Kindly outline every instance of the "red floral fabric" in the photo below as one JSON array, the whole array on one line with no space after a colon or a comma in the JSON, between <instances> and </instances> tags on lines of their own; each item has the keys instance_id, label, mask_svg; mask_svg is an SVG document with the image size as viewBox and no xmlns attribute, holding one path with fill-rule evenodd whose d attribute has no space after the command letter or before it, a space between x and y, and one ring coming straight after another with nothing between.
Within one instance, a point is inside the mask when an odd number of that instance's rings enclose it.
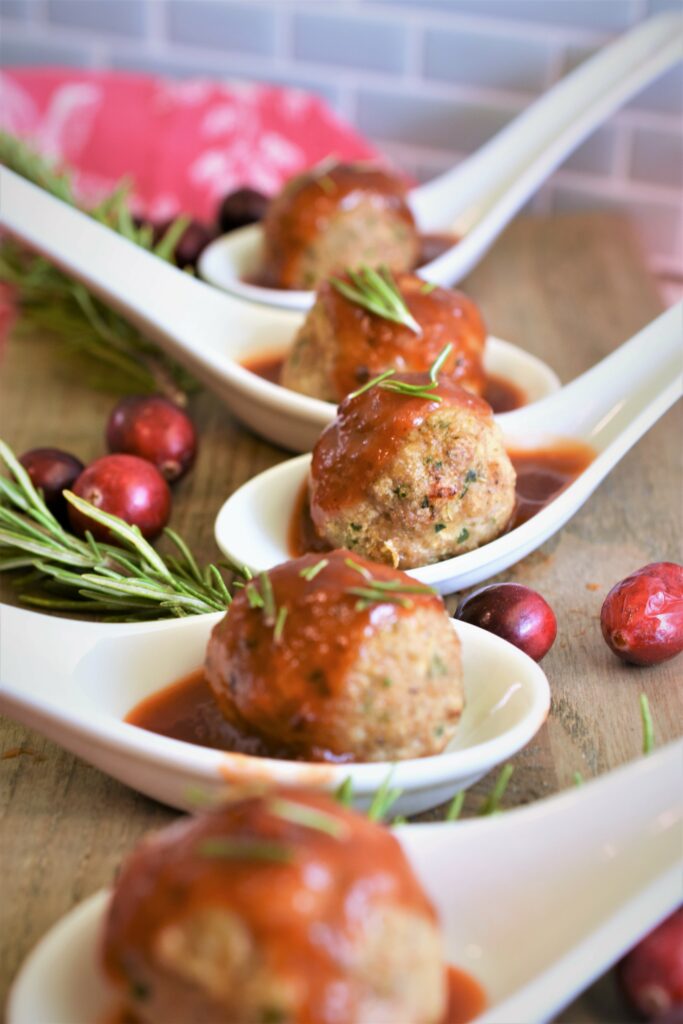
<instances>
[{"instance_id":1,"label":"red floral fabric","mask_svg":"<svg viewBox=\"0 0 683 1024\"><path fill-rule=\"evenodd\" d=\"M135 211L159 220L184 212L210 221L223 194L246 184L270 195L290 176L330 154L349 160L375 156L373 148L334 115L321 99L299 90L256 84L223 84L208 80L169 81L137 75L49 69L12 69L0 73L0 128L32 140L40 152L75 169L77 191L84 201L93 203L124 177L131 178Z\"/></svg>"}]
</instances>

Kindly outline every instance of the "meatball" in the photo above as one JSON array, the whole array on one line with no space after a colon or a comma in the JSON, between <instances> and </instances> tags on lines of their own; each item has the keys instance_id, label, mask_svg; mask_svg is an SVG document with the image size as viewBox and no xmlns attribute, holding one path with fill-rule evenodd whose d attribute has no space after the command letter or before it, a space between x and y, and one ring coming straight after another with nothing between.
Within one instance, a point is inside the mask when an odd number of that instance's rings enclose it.
<instances>
[{"instance_id":1,"label":"meatball","mask_svg":"<svg viewBox=\"0 0 683 1024\"><path fill-rule=\"evenodd\" d=\"M347 298L329 280L319 286L316 301L306 318L284 363L281 383L290 389L335 403L372 378L390 368L400 371L427 371L447 343L453 346L442 373L471 391L481 395L486 384L482 361L486 337L486 330L477 306L463 294L429 284L415 275L403 274L396 277L396 285L409 311L422 329L419 334L410 328L370 312Z\"/></svg>"},{"instance_id":2,"label":"meatball","mask_svg":"<svg viewBox=\"0 0 683 1024\"><path fill-rule=\"evenodd\" d=\"M311 554L278 566L236 595L225 617L214 627L207 650L206 676L225 718L242 731L259 737L277 751L286 750L290 756L315 760L383 761L425 756L440 752L453 737L463 706L463 683L459 643L440 596L401 572L354 557L347 551L333 551L323 557ZM265 597L265 607L257 606L261 596Z\"/></svg>"},{"instance_id":3,"label":"meatball","mask_svg":"<svg viewBox=\"0 0 683 1024\"><path fill-rule=\"evenodd\" d=\"M322 795L284 788L258 795L245 795L213 811L179 821L143 841L124 864L111 903L104 935L104 962L107 973L122 992L128 1006L140 1022L239 1024L325 1024L409 1021L413 1024L436 1024L442 1020L446 1002L445 975L436 914L392 833Z\"/></svg>"},{"instance_id":4,"label":"meatball","mask_svg":"<svg viewBox=\"0 0 683 1024\"><path fill-rule=\"evenodd\" d=\"M464 552L488 542L503 532L514 509L516 473L503 445L502 435L488 403L445 378L422 396L391 390L380 384L344 400L335 419L325 430L314 448L309 483L310 514L317 534L333 547L345 546L374 560L406 568L432 563ZM431 380L425 373L396 375L388 384L399 382L429 386Z\"/></svg>"},{"instance_id":5,"label":"meatball","mask_svg":"<svg viewBox=\"0 0 683 1024\"><path fill-rule=\"evenodd\" d=\"M337 164L331 166L325 162L291 180L269 206L264 221L264 279L273 286L294 289L310 289L334 272L364 264L375 266L382 264L396 271L411 269L418 259L419 241L413 217L406 201L406 187L400 178L386 171L367 165Z\"/></svg>"}]
</instances>

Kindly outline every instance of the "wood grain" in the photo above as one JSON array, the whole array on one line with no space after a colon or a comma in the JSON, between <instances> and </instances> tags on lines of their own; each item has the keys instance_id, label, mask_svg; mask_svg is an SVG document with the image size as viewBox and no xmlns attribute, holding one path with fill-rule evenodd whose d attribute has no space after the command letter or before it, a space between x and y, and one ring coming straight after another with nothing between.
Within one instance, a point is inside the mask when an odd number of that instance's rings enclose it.
<instances>
[{"instance_id":1,"label":"wood grain","mask_svg":"<svg viewBox=\"0 0 683 1024\"><path fill-rule=\"evenodd\" d=\"M658 743L681 735L683 715L680 660L648 670L628 669L615 660L601 640L598 617L603 597L614 582L646 562L663 559L680 560L681 410L669 413L628 455L564 531L503 576L538 588L553 603L559 622L558 640L544 663L552 688L552 713L538 736L514 761L515 770L503 804L510 808L569 787L576 770L588 778L640 755L639 693L648 693ZM172 819L172 812L140 796L16 724L5 720L0 727L0 854L4 891L0 901L0 991L3 996L23 957L42 933L78 900L112 881L121 858L142 832ZM586 214L522 219L514 223L463 286L481 305L491 331L545 358L567 382L637 331L662 310L656 288L645 272L627 223L611 215ZM83 386L47 338L14 338L7 347L0 374L0 432L17 452L45 443L71 449L86 461L104 452L104 421L112 400ZM288 455L244 431L210 394L195 398L191 409L200 429L201 449L194 471L176 489L172 522L205 561L217 557L212 535L214 517L220 504L239 484ZM564 1022L593 1022L626 1019L606 980L561 1015ZM474 814L492 783L486 778L470 792L465 809ZM7 580L1 580L0 599L13 603L17 597Z\"/></svg>"}]
</instances>

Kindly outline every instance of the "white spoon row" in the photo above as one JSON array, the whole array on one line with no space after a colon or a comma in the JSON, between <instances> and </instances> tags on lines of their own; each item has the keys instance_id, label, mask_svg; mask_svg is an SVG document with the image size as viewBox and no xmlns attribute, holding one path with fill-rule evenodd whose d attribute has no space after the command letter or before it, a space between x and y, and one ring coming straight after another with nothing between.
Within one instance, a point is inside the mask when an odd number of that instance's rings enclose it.
<instances>
[{"instance_id":1,"label":"white spoon row","mask_svg":"<svg viewBox=\"0 0 683 1024\"><path fill-rule=\"evenodd\" d=\"M438 178L412 190L409 201L421 232L454 234L462 240L437 258L420 268L420 275L435 283L448 286L462 279L480 260L509 221L548 176L600 123L683 56L683 15L672 11L649 19L604 48L539 98L477 152ZM263 304L304 310L313 302L313 292L272 289L247 282L262 269L262 232L258 226L250 226L216 240L204 253L199 265L202 277L234 294Z\"/></svg>"}]
</instances>

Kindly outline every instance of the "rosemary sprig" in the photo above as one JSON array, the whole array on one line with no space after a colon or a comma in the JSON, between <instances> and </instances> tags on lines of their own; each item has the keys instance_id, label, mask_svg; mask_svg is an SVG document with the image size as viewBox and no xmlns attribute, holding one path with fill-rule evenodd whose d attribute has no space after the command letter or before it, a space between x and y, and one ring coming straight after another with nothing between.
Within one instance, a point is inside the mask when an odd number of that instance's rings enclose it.
<instances>
[{"instance_id":1,"label":"rosemary sprig","mask_svg":"<svg viewBox=\"0 0 683 1024\"><path fill-rule=\"evenodd\" d=\"M406 583L400 580L391 580L387 581L375 579L369 570L350 559L345 559L346 564L360 574L366 582L362 585L345 587L345 593L359 598L355 605L356 611L364 611L374 603L390 603L399 605L405 608L411 607L413 602L406 595L413 594L424 595L436 593L433 588L419 583L414 584Z\"/></svg>"},{"instance_id":2,"label":"rosemary sprig","mask_svg":"<svg viewBox=\"0 0 683 1024\"><path fill-rule=\"evenodd\" d=\"M395 379L396 369L390 369L385 371L352 393L348 397L353 399L375 387L394 392L411 398L421 398L438 403L442 401L441 396L435 393L438 386L438 375L452 349L452 344L448 343L439 354L429 369L429 384L413 384Z\"/></svg>"},{"instance_id":3,"label":"rosemary sprig","mask_svg":"<svg viewBox=\"0 0 683 1024\"><path fill-rule=\"evenodd\" d=\"M122 317L43 258L29 252L11 239L5 239L0 246L0 278L16 291L20 313L19 328L24 331L35 329L48 333L85 366L89 384L104 390L119 392L162 392L183 404L186 394L198 387L185 370L166 356ZM188 221L180 217L156 244L149 225L136 226L130 214L128 185L124 183L89 213L92 217L163 259L170 260ZM7 133L0 132L0 163L70 204L77 205L68 172L57 170L22 141Z\"/></svg>"},{"instance_id":4,"label":"rosemary sprig","mask_svg":"<svg viewBox=\"0 0 683 1024\"><path fill-rule=\"evenodd\" d=\"M403 325L418 335L422 333L422 327L412 315L390 271L386 268L376 270L364 264L356 271L347 268L347 274L352 283L332 276L330 282L336 290L351 302L386 320Z\"/></svg>"},{"instance_id":5,"label":"rosemary sprig","mask_svg":"<svg viewBox=\"0 0 683 1024\"><path fill-rule=\"evenodd\" d=\"M28 582L36 588L19 595L23 602L46 610L79 612L105 618L134 620L224 611L231 601L230 592L217 567L210 565L202 570L184 541L173 530L164 532L179 554L163 556L146 541L138 529L90 504L69 491L63 492L68 501L98 523L108 527L114 542L96 542L90 533L84 541L63 528L50 511L8 445L0 440L0 458L12 477L0 477L0 571L31 570ZM245 579L248 572L237 568Z\"/></svg>"}]
</instances>

